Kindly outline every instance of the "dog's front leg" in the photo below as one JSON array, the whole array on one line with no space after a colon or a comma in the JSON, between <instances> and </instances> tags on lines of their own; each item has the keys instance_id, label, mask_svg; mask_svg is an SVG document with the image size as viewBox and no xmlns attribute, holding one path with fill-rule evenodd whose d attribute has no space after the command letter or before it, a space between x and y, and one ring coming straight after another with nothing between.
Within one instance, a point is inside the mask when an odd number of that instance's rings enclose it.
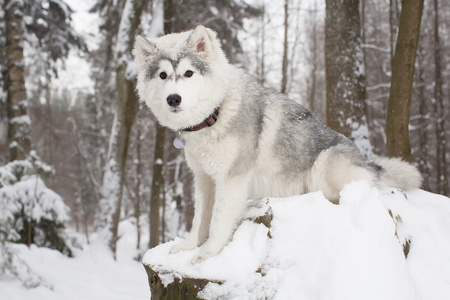
<instances>
[{"instance_id":1,"label":"dog's front leg","mask_svg":"<svg viewBox=\"0 0 450 300\"><path fill-rule=\"evenodd\" d=\"M216 189L214 206L212 214L208 240L202 245L200 252L192 261L195 264L219 253L231 239L234 231L241 220L246 206L248 194L248 188L249 176L233 176L232 178L228 178L216 181Z\"/></svg>"},{"instance_id":2,"label":"dog's front leg","mask_svg":"<svg viewBox=\"0 0 450 300\"><path fill-rule=\"evenodd\" d=\"M204 243L208 237L209 228L214 200L214 184L210 176L199 170L194 172L195 184L195 192L194 196L195 204L195 212L190 233L186 239L173 247L171 253L187 250L191 250Z\"/></svg>"}]
</instances>

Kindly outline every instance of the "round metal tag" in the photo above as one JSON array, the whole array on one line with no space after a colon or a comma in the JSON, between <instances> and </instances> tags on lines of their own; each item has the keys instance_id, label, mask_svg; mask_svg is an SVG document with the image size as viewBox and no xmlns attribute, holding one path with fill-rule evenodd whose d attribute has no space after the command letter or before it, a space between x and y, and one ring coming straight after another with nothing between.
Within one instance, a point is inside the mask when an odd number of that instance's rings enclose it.
<instances>
[{"instance_id":1,"label":"round metal tag","mask_svg":"<svg viewBox=\"0 0 450 300\"><path fill-rule=\"evenodd\" d=\"M173 142L173 144L175 148L180 149L184 148L185 144L185 140L184 139L180 137L176 137Z\"/></svg>"}]
</instances>

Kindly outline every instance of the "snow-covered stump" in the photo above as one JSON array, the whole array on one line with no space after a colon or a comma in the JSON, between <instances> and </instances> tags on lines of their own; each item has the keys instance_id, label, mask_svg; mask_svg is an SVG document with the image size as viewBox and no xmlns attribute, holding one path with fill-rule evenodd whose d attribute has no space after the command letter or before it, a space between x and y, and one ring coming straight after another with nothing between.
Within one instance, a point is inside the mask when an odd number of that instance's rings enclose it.
<instances>
[{"instance_id":1,"label":"snow-covered stump","mask_svg":"<svg viewBox=\"0 0 450 300\"><path fill-rule=\"evenodd\" d=\"M147 272L153 299L359 299L390 299L394 300L427 299L447 299L450 294L448 283L450 276L450 226L450 198L419 190L403 192L394 189L380 190L371 187L365 181L348 184L340 194L339 206L332 204L319 192L279 199L267 199L250 202L248 212L235 232L232 241L217 255L193 265L191 261L199 252L199 248L170 255L170 249L182 240L177 239L149 250L142 259Z\"/></svg>"},{"instance_id":2,"label":"snow-covered stump","mask_svg":"<svg viewBox=\"0 0 450 300\"><path fill-rule=\"evenodd\" d=\"M164 266L156 266L152 264L147 264L144 262L143 264L148 276L148 279L151 292L151 300L159 299L182 300L199 299L198 295L204 288L207 284L212 283L220 285L225 282L222 280L218 280L193 277L179 274L170 268L164 269ZM243 222L249 221L258 224L262 224L268 229L270 228L273 217L272 212L267 199L261 200L253 200L249 202L246 216L244 217ZM171 277L174 279L169 279L170 283L166 283L167 277ZM255 272L261 272L258 268Z\"/></svg>"},{"instance_id":3,"label":"snow-covered stump","mask_svg":"<svg viewBox=\"0 0 450 300\"><path fill-rule=\"evenodd\" d=\"M222 284L222 282L205 279L185 277L177 278L179 277L174 277L174 281L170 283L165 286L162 279L157 272L153 270L151 265L147 265L143 264L147 273L151 292L151 299L184 300L198 299L198 294L208 283L213 282L218 284ZM159 271L160 275L163 272ZM162 274L163 276L167 274Z\"/></svg>"}]
</instances>

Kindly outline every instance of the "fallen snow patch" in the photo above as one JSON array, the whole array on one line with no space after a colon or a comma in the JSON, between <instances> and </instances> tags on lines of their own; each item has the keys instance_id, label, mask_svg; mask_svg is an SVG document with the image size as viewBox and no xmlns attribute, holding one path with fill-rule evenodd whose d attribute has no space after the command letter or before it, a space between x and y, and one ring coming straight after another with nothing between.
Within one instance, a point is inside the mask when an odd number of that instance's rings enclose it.
<instances>
[{"instance_id":1,"label":"fallen snow patch","mask_svg":"<svg viewBox=\"0 0 450 300\"><path fill-rule=\"evenodd\" d=\"M0 277L0 299L29 300L81 300L136 300L149 299L150 295L146 273L141 263L133 259L136 254L136 234L134 226L127 220L121 222L119 231L122 237L118 243L117 261L114 260L105 240L96 234L91 235L91 245L84 244L82 249L74 249L74 259L63 255L58 251L45 248L39 248L32 244L30 248L22 244L10 244L16 258L20 260L20 272L31 271L22 281Z\"/></svg>"}]
</instances>

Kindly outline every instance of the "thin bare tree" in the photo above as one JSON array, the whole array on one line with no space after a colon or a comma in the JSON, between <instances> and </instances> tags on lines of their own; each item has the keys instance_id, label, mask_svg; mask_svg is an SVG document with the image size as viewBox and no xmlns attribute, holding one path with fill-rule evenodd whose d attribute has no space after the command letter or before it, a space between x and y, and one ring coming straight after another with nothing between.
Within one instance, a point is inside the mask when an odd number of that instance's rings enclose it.
<instances>
[{"instance_id":1,"label":"thin bare tree","mask_svg":"<svg viewBox=\"0 0 450 300\"><path fill-rule=\"evenodd\" d=\"M420 31L421 18L423 9L423 0L404 0L402 6L400 18L398 35L394 54L389 102L387 115L386 128L387 143L386 147L388 156L400 157L407 161L411 161L411 154L409 138L409 123L411 100L415 67L415 61L419 35Z\"/></svg>"}]
</instances>

